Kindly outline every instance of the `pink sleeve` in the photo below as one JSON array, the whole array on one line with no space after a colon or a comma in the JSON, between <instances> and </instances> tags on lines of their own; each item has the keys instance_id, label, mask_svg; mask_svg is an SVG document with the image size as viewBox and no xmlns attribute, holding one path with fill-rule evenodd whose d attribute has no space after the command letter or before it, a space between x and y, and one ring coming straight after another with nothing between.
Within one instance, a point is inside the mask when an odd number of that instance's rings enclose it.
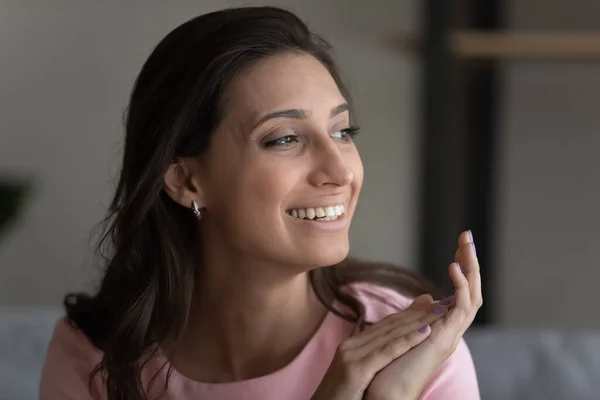
<instances>
[{"instance_id":1,"label":"pink sleeve","mask_svg":"<svg viewBox=\"0 0 600 400\"><path fill-rule=\"evenodd\" d=\"M419 398L421 400L453 400L457 399L466 400L479 400L480 396L475 368L470 352L465 342L462 338L455 351L438 370L432 377L427 385L422 392Z\"/></svg>"},{"instance_id":2,"label":"pink sleeve","mask_svg":"<svg viewBox=\"0 0 600 400\"><path fill-rule=\"evenodd\" d=\"M90 373L101 358L101 354L81 331L72 326L63 318L57 324L47 350L46 358L43 366L40 387L40 400L105 400L100 394L98 380L94 379L92 387L88 385Z\"/></svg>"}]
</instances>

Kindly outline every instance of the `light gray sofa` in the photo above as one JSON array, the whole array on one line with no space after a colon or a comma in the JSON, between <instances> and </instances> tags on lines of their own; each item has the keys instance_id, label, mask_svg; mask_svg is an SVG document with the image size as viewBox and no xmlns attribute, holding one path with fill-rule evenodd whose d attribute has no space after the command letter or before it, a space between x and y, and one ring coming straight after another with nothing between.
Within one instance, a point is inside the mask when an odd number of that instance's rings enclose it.
<instances>
[{"instance_id":1,"label":"light gray sofa","mask_svg":"<svg viewBox=\"0 0 600 400\"><path fill-rule=\"evenodd\" d=\"M46 348L56 322L64 313L60 308L0 307L0 400L31 400L38 399L38 388L42 364L45 357Z\"/></svg>"},{"instance_id":2,"label":"light gray sofa","mask_svg":"<svg viewBox=\"0 0 600 400\"><path fill-rule=\"evenodd\" d=\"M478 371L482 400L600 400L600 333L573 333L550 331L523 331L490 328L481 330L472 328L466 336ZM0 400L36 400L40 373L47 345L55 323L62 314L62 310L54 308L0 308Z\"/></svg>"}]
</instances>

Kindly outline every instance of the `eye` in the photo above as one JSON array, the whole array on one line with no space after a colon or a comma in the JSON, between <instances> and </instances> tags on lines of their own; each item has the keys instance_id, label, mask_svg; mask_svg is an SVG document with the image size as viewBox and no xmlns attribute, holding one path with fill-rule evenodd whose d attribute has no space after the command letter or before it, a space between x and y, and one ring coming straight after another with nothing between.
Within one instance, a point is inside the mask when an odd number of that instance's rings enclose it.
<instances>
[{"instance_id":1,"label":"eye","mask_svg":"<svg viewBox=\"0 0 600 400\"><path fill-rule=\"evenodd\" d=\"M332 134L331 136L335 138L346 142L351 141L353 137L357 135L359 133L360 129L360 128L355 126L353 127L349 127L338 131Z\"/></svg>"},{"instance_id":2,"label":"eye","mask_svg":"<svg viewBox=\"0 0 600 400\"><path fill-rule=\"evenodd\" d=\"M297 135L288 135L266 142L264 145L265 148L278 147L284 147L298 141L298 139Z\"/></svg>"}]
</instances>

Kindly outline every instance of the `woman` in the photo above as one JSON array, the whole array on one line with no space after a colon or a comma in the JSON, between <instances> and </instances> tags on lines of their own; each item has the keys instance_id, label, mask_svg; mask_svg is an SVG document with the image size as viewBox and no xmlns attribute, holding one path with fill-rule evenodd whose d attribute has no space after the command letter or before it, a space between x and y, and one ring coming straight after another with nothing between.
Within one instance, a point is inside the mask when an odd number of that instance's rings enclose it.
<instances>
[{"instance_id":1,"label":"woman","mask_svg":"<svg viewBox=\"0 0 600 400\"><path fill-rule=\"evenodd\" d=\"M362 184L363 168L352 137L358 131L351 124L349 100L323 40L311 33L295 15L275 7L229 9L200 16L176 28L154 49L136 81L129 103L123 164L101 247L107 267L97 295L73 294L65 298L67 317L58 323L49 347L40 389L42 400L77 399L278 399L350 400L355 399L479 399L472 357L461 338L481 304L479 268L470 231L460 235L456 259L449 269L456 296L434 303L428 286L417 277L396 267L361 263L347 259L349 249L348 230Z\"/></svg>"}]
</instances>

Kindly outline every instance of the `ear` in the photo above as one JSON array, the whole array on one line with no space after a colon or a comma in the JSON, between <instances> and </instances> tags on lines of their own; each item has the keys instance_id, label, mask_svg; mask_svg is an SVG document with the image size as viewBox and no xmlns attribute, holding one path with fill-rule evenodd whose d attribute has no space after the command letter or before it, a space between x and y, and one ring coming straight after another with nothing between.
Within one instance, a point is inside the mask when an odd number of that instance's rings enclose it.
<instances>
[{"instance_id":1,"label":"ear","mask_svg":"<svg viewBox=\"0 0 600 400\"><path fill-rule=\"evenodd\" d=\"M199 179L199 164L197 160L189 158L178 159L170 165L164 175L164 181L163 185L166 192L174 201L187 208L191 208L192 201L196 200L202 209L205 204L202 189Z\"/></svg>"}]
</instances>

